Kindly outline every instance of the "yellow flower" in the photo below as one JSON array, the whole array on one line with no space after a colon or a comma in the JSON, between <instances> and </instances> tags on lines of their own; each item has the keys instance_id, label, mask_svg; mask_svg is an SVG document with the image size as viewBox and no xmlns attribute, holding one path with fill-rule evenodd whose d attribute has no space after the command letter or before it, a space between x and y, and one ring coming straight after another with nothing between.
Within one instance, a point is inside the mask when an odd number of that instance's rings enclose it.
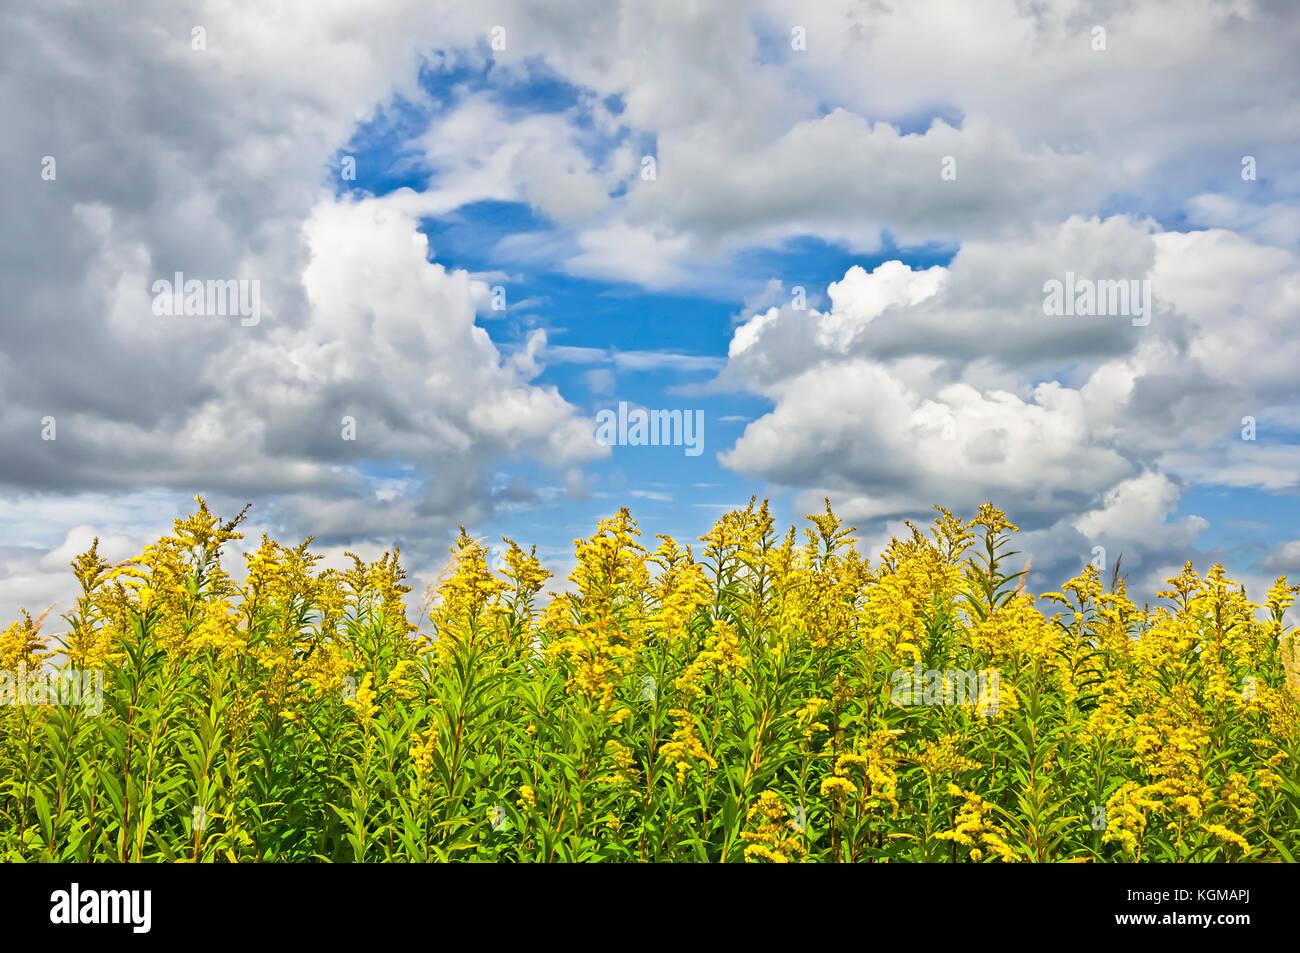
<instances>
[{"instance_id":1,"label":"yellow flower","mask_svg":"<svg viewBox=\"0 0 1300 953\"><path fill-rule=\"evenodd\" d=\"M370 673L366 673L356 691L356 699L345 699L344 704L353 709L357 717L358 722L366 732L379 708L376 702L376 694L373 688L373 677Z\"/></svg>"},{"instance_id":2,"label":"yellow flower","mask_svg":"<svg viewBox=\"0 0 1300 953\"><path fill-rule=\"evenodd\" d=\"M438 736L437 727L428 729L424 734L413 733L410 739L410 750L417 776L422 779L426 779L431 775L434 765L434 754L437 748Z\"/></svg>"},{"instance_id":3,"label":"yellow flower","mask_svg":"<svg viewBox=\"0 0 1300 953\"><path fill-rule=\"evenodd\" d=\"M950 795L964 799L952 830L935 834L936 839L953 841L957 844L971 848L970 858L978 862L984 857L984 848L1005 862L1015 862L1021 859L1006 841L1006 830L988 821L993 807L976 794L963 791L955 785L949 784L948 788Z\"/></svg>"},{"instance_id":4,"label":"yellow flower","mask_svg":"<svg viewBox=\"0 0 1300 953\"><path fill-rule=\"evenodd\" d=\"M747 844L743 852L746 862L765 860L776 863L786 863L805 852L800 839L792 834L787 811L779 796L773 791L764 791L746 814L747 821L756 823L755 830L741 832L741 837Z\"/></svg>"},{"instance_id":5,"label":"yellow flower","mask_svg":"<svg viewBox=\"0 0 1300 953\"><path fill-rule=\"evenodd\" d=\"M1241 849L1244 854L1250 852L1250 844L1239 834L1221 825L1213 824L1205 825L1205 830L1213 835L1222 842L1234 844Z\"/></svg>"},{"instance_id":6,"label":"yellow flower","mask_svg":"<svg viewBox=\"0 0 1300 953\"><path fill-rule=\"evenodd\" d=\"M422 686L419 680L414 660L408 658L399 660L391 671L385 683L385 687L393 692L395 696L408 701L421 696Z\"/></svg>"},{"instance_id":7,"label":"yellow flower","mask_svg":"<svg viewBox=\"0 0 1300 953\"><path fill-rule=\"evenodd\" d=\"M819 790L823 796L830 794L836 797L845 798L857 793L857 787L846 778L835 776L824 779Z\"/></svg>"},{"instance_id":8,"label":"yellow flower","mask_svg":"<svg viewBox=\"0 0 1300 953\"><path fill-rule=\"evenodd\" d=\"M707 764L710 769L717 769L717 764L704 747L698 736L694 716L688 711L681 709L673 709L669 713L677 724L672 741L664 744L660 749L660 753L669 764L676 767L678 784L684 783L687 773L694 762L701 761Z\"/></svg>"},{"instance_id":9,"label":"yellow flower","mask_svg":"<svg viewBox=\"0 0 1300 953\"><path fill-rule=\"evenodd\" d=\"M44 640L37 635L49 609L34 621L25 609L21 610L22 620L12 623L0 636L0 669L10 672L17 672L21 667L30 672L40 671L44 661L56 653L46 649Z\"/></svg>"},{"instance_id":10,"label":"yellow flower","mask_svg":"<svg viewBox=\"0 0 1300 953\"><path fill-rule=\"evenodd\" d=\"M953 777L978 768L980 763L962 755L957 749L960 740L957 735L950 733L942 735L933 742L929 743L915 759L932 779Z\"/></svg>"}]
</instances>

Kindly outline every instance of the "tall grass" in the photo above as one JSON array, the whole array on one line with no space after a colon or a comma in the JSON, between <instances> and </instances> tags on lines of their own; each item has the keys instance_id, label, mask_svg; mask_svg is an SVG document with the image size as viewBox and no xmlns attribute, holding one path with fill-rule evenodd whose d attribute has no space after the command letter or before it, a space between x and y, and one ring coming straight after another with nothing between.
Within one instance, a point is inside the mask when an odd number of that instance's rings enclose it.
<instances>
[{"instance_id":1,"label":"tall grass","mask_svg":"<svg viewBox=\"0 0 1300 953\"><path fill-rule=\"evenodd\" d=\"M508 541L503 573L490 571L484 546L462 532L448 572L431 587L418 623L407 620L405 576L396 553L340 571L320 568L309 546L262 541L237 582L221 559L243 516L223 522L201 506L138 558L110 567L93 548L72 563L82 594L57 635L26 615L0 635L0 670L52 666L105 671L101 713L88 704L0 706L0 856L7 860L216 861L1167 861L1293 861L1300 825L1295 637L1282 620L1295 590L1281 578L1258 607L1216 565L1203 577L1187 565L1153 608L1135 606L1117 573L1106 585L1090 566L1056 592L1034 598L1012 566L1015 527L990 505L966 522L941 509L932 527L897 540L870 566L828 504L803 533L777 534L765 503L724 515L693 551L663 536L650 551L625 509L577 544L571 594L542 598L547 575L533 554ZM963 697L943 682L942 672L976 673L977 697ZM919 671L916 695L897 693Z\"/></svg>"}]
</instances>

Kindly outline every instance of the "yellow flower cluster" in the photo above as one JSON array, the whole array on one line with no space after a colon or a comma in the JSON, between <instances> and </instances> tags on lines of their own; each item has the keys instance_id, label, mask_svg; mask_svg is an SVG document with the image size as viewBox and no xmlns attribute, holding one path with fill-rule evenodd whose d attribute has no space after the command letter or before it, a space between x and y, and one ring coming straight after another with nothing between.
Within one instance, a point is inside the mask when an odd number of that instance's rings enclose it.
<instances>
[{"instance_id":1,"label":"yellow flower cluster","mask_svg":"<svg viewBox=\"0 0 1300 953\"><path fill-rule=\"evenodd\" d=\"M356 691L355 698L345 699L344 703L354 711L358 722L363 728L368 730L378 709L376 702L376 694L373 687L373 677L370 673L366 673Z\"/></svg>"},{"instance_id":2,"label":"yellow flower cluster","mask_svg":"<svg viewBox=\"0 0 1300 953\"><path fill-rule=\"evenodd\" d=\"M542 593L550 576L535 553L507 539L494 550L461 528L416 611L398 551L328 567L307 541L284 545L265 536L242 555L243 579L227 574L244 514L222 521L203 503L135 558L110 566L95 543L71 563L80 591L70 612L22 616L0 632L0 856L25 860L505 860L950 861L1291 860L1294 856L1300 704L1296 633L1287 620L1298 588L1280 578L1257 604L1217 564L1202 576L1187 564L1150 603L1133 601L1122 575L1086 566L1054 592L1034 596L1022 557L1012 564L1014 523L991 504L966 521L940 508L928 529L911 524L869 561L828 501L803 531L778 532L766 501L727 512L691 548L663 535L650 553L629 510L621 509L575 545L568 591ZM84 722L27 696L17 674L103 670L102 698ZM197 837L189 819L197 798L212 808ZM900 676L922 679L927 690L896 694ZM931 691L954 675L963 692Z\"/></svg>"},{"instance_id":3,"label":"yellow flower cluster","mask_svg":"<svg viewBox=\"0 0 1300 953\"><path fill-rule=\"evenodd\" d=\"M676 769L678 785L684 783L687 773L695 762L703 762L711 769L717 769L717 763L704 747L699 737L694 716L688 711L681 709L675 709L669 712L676 724L672 739L661 747L660 753L664 760Z\"/></svg>"},{"instance_id":4,"label":"yellow flower cluster","mask_svg":"<svg viewBox=\"0 0 1300 953\"><path fill-rule=\"evenodd\" d=\"M787 863L805 852L800 839L794 833L788 813L779 796L773 791L764 791L746 814L747 821L757 824L755 830L742 832L741 837L746 843L743 854L746 862L760 862Z\"/></svg>"},{"instance_id":5,"label":"yellow flower cluster","mask_svg":"<svg viewBox=\"0 0 1300 953\"><path fill-rule=\"evenodd\" d=\"M938 840L950 840L969 849L971 859L977 862L983 859L985 852L1004 861L1015 862L1021 859L1007 841L1007 831L989 821L992 807L977 794L965 791L951 782L948 786L949 795L963 799L953 829L935 834Z\"/></svg>"}]
</instances>

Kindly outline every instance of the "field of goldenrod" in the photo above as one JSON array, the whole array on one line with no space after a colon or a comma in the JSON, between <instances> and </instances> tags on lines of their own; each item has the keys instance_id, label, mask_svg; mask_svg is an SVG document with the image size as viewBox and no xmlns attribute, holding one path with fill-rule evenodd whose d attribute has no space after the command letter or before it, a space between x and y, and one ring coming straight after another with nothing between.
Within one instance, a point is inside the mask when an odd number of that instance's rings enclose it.
<instances>
[{"instance_id":1,"label":"field of goldenrod","mask_svg":"<svg viewBox=\"0 0 1300 953\"><path fill-rule=\"evenodd\" d=\"M458 860L891 861L1294 860L1300 835L1299 725L1295 638L1282 619L1296 589L1280 578L1259 607L1217 566L1201 577L1188 565L1161 595L1167 606L1139 607L1091 565L1055 593L1031 597L1010 545L1015 526L989 505L967 523L942 510L931 528L894 541L872 567L827 505L804 535L775 533L766 504L726 514L692 551L665 537L647 549L626 509L577 542L571 594L541 598L548 575L533 555L508 541L504 572L492 573L486 549L462 533L447 572L429 588L417 622L409 621L398 554L342 571L318 568L307 542L292 548L264 538L237 582L221 559L241 520L221 521L201 506L137 559L109 566L93 548L72 563L83 592L62 633L47 639L26 615L0 635L5 704L0 710L0 855L4 860L391 861ZM104 672L101 702L33 704L15 674L42 668Z\"/></svg>"}]
</instances>

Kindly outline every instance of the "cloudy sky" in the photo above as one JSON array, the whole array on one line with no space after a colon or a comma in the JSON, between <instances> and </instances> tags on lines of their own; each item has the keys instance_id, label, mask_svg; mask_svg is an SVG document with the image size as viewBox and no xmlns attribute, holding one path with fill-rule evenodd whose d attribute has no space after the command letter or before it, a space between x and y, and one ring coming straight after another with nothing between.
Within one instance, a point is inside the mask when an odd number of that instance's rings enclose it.
<instances>
[{"instance_id":1,"label":"cloudy sky","mask_svg":"<svg viewBox=\"0 0 1300 953\"><path fill-rule=\"evenodd\" d=\"M937 502L964 514L991 499L1023 527L1036 590L1055 588L1102 547L1144 593L1184 562L1223 562L1253 590L1278 573L1300 574L1300 9L1290 0L1018 0L583 2L16 0L0 8L0 188L6 225L0 232L0 613L68 603L68 560L98 534L109 557L132 555L202 493L226 515L253 501L249 531L372 556L397 543L421 583L440 568L454 527L533 544L558 573L571 566L572 539L624 504L646 531L693 539L720 513L758 493L789 523L830 497L871 551ZM703 412L703 451L600 443L595 418L620 406ZM158 313L156 281L257 281L257 316ZM1150 290L1146 316L1047 313L1045 285L1068 276Z\"/></svg>"}]
</instances>

